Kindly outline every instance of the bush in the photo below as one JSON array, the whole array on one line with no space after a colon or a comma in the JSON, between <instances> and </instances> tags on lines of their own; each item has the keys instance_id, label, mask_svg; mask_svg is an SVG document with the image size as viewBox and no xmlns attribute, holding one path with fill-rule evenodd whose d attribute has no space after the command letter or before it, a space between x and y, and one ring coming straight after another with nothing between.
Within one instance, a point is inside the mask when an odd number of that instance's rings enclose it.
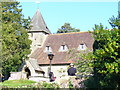
<instances>
[{"instance_id":1,"label":"bush","mask_svg":"<svg viewBox=\"0 0 120 90\"><path fill-rule=\"evenodd\" d=\"M71 81L69 81L69 88L73 88L73 85Z\"/></svg>"},{"instance_id":2,"label":"bush","mask_svg":"<svg viewBox=\"0 0 120 90\"><path fill-rule=\"evenodd\" d=\"M58 84L54 83L53 83L41 82L43 83L38 83L37 87L38 85L38 88L60 88Z\"/></svg>"}]
</instances>

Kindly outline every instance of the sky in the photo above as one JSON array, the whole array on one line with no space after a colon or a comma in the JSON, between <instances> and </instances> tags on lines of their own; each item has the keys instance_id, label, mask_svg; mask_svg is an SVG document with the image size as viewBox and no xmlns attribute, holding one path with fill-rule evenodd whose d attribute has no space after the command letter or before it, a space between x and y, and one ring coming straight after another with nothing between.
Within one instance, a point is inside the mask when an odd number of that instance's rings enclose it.
<instances>
[{"instance_id":1,"label":"sky","mask_svg":"<svg viewBox=\"0 0 120 90\"><path fill-rule=\"evenodd\" d=\"M75 29L80 29L80 31L92 31L94 27L95 24L99 24L98 25L101 23L106 27L108 27L108 29L111 29L111 27L108 22L109 18L111 18L113 16L117 17L118 15L118 2L117 0L112 1L108 0L110 2L96 2L93 0L93 2L88 2L86 1L88 0L83 0L87 2L83 2L78 2L75 0L76 2L72 2L64 0L67 2L53 2L55 1L51 2L42 2L42 1L38 4L34 2L36 1L29 0L29 2L23 2L21 1L20 3L22 6L23 11L22 12L26 19L29 15L31 19L37 10L39 8L42 15L48 27L52 33L56 33L58 29L59 28L66 23L70 23L72 27L77 28Z\"/></svg>"}]
</instances>

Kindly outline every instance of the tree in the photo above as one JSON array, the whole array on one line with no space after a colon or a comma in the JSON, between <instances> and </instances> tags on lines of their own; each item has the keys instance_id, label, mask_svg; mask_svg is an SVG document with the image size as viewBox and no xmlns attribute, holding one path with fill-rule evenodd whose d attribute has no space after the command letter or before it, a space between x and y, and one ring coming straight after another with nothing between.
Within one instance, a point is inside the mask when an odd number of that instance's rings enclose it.
<instances>
[{"instance_id":1,"label":"tree","mask_svg":"<svg viewBox=\"0 0 120 90\"><path fill-rule=\"evenodd\" d=\"M1 21L0 22L0 40L1 42L1 35L2 37L1 33L2 29L2 25ZM0 60L0 74L2 74L2 62ZM3 54L1 52L2 48L2 44L0 41L0 55ZM2 14L0 12L0 20L2 19ZM0 2L0 11L2 8L2 6ZM2 57L0 57L0 58L1 58Z\"/></svg>"},{"instance_id":2,"label":"tree","mask_svg":"<svg viewBox=\"0 0 120 90\"><path fill-rule=\"evenodd\" d=\"M77 62L77 65L80 66L78 69L80 72L87 72L85 71L90 69L88 68L84 69L81 67L89 67L89 61L94 70L93 75L93 76L88 79L84 82L86 86L86 87L91 88L97 88L101 89L106 88L110 88L119 89L120 87L120 27L120 19L112 17L109 22L113 28L113 29L108 30L110 29L104 28L105 27L101 24L99 25L95 25L94 31L90 33L92 33L95 41L94 40L93 50L93 54L91 53L87 53L85 54L83 53L79 55L80 59L82 59ZM83 63L82 61L83 60Z\"/></svg>"},{"instance_id":3,"label":"tree","mask_svg":"<svg viewBox=\"0 0 120 90\"><path fill-rule=\"evenodd\" d=\"M108 21L113 28L115 28L115 27L120 29L120 19L119 18L115 18L113 15L113 17L108 20Z\"/></svg>"},{"instance_id":4,"label":"tree","mask_svg":"<svg viewBox=\"0 0 120 90\"><path fill-rule=\"evenodd\" d=\"M75 32L80 32L80 29L76 29L71 27L70 24L71 23L66 23L62 26L60 26L62 27L58 29L57 33L62 33Z\"/></svg>"},{"instance_id":5,"label":"tree","mask_svg":"<svg viewBox=\"0 0 120 90\"><path fill-rule=\"evenodd\" d=\"M1 2L2 6L2 38L0 42L2 42L2 52L1 56L2 66L2 73L5 75L9 75L10 72L14 72L19 70L18 69L21 65L24 60L27 59L28 56L26 55L30 54L30 46L31 42L28 38L27 29L30 29L29 23L30 25L30 19L24 19L24 18L22 14L22 9L20 9L21 5L20 7L19 2Z\"/></svg>"},{"instance_id":6,"label":"tree","mask_svg":"<svg viewBox=\"0 0 120 90\"><path fill-rule=\"evenodd\" d=\"M74 49L71 49L67 52L68 56L67 54L66 59L71 60L75 60L75 63L74 63L77 70L77 74L85 76L90 75L93 73L93 52L91 51L89 51L89 49L84 50L86 51L77 51L79 50L72 48Z\"/></svg>"},{"instance_id":7,"label":"tree","mask_svg":"<svg viewBox=\"0 0 120 90\"><path fill-rule=\"evenodd\" d=\"M78 57L76 64L75 64L77 68L78 73L81 75L88 75L93 74L93 52L92 52L86 51L88 52L79 52L77 55L77 59Z\"/></svg>"},{"instance_id":8,"label":"tree","mask_svg":"<svg viewBox=\"0 0 120 90\"><path fill-rule=\"evenodd\" d=\"M116 88L116 89L120 88L120 54L119 56L120 50L120 29L113 27L113 29L109 30L104 28L103 25L95 25L94 31L93 33L95 41L94 44L94 58L95 56L94 65L94 77L96 81L97 79L97 85L100 85L97 87L104 88ZM116 22L116 18L113 23L113 19L111 22L111 24L114 24L114 26L118 26L119 27L120 22Z\"/></svg>"}]
</instances>

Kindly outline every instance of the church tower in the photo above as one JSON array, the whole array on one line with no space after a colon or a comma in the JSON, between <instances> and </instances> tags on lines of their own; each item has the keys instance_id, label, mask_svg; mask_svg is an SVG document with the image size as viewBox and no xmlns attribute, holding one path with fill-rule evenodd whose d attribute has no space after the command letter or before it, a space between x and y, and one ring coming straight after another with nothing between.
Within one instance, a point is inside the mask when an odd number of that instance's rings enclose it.
<instances>
[{"instance_id":1,"label":"church tower","mask_svg":"<svg viewBox=\"0 0 120 90\"><path fill-rule=\"evenodd\" d=\"M45 22L41 14L39 8L34 15L31 21L31 26L32 26L31 30L28 31L29 37L29 38L32 42L31 47L31 51L32 49L31 53L35 51L35 49L40 48L43 44L45 40L49 33L50 34L51 33L46 24L45 23Z\"/></svg>"}]
</instances>

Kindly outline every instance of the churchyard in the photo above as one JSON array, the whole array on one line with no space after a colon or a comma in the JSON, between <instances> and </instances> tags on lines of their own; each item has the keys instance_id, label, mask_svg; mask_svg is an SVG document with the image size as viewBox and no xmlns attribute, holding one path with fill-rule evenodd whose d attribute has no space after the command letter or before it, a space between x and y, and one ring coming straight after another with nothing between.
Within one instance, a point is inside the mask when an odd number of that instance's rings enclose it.
<instances>
[{"instance_id":1,"label":"churchyard","mask_svg":"<svg viewBox=\"0 0 120 90\"><path fill-rule=\"evenodd\" d=\"M84 83L83 85L83 81L86 79L80 78L76 78L76 76L65 76L67 77L62 77L58 79L57 79L53 82L46 82L44 81L38 82L26 79L27 80L23 79L25 80L22 79L18 80L7 80L3 82L0 82L0 86L3 88L32 88L30 89L35 88L85 88Z\"/></svg>"}]
</instances>

